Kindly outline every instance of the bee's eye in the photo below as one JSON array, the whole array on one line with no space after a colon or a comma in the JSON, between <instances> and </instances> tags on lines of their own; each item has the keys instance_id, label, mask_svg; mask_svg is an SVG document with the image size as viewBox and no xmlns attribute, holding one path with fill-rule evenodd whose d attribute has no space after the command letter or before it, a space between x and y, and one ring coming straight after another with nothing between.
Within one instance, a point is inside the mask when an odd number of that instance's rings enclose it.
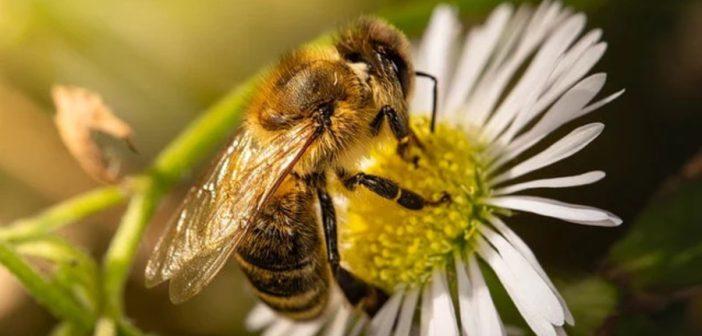
<instances>
[{"instance_id":1,"label":"bee's eye","mask_svg":"<svg viewBox=\"0 0 702 336\"><path fill-rule=\"evenodd\" d=\"M378 57L383 59L387 61L390 65L400 83L404 94L406 95L408 88L407 88L409 80L407 72L407 66L405 61L396 53L392 51L388 51L385 47L380 46L376 48L376 53Z\"/></svg>"},{"instance_id":2,"label":"bee's eye","mask_svg":"<svg viewBox=\"0 0 702 336\"><path fill-rule=\"evenodd\" d=\"M400 76L400 72L398 64L395 61L391 60L391 65L395 73L398 77Z\"/></svg>"}]
</instances>

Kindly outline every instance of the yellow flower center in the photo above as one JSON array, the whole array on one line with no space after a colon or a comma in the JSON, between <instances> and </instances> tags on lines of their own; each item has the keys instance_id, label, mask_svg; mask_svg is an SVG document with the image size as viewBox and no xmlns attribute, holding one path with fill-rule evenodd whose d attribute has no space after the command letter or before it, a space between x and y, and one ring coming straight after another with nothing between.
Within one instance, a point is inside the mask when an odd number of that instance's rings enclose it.
<instances>
[{"instance_id":1,"label":"yellow flower center","mask_svg":"<svg viewBox=\"0 0 702 336\"><path fill-rule=\"evenodd\" d=\"M454 250L466 248L484 212L492 210L479 202L487 192L483 179L483 160L484 146L469 136L466 132L448 124L438 124L434 133L430 133L427 118L414 118L413 127L425 150L415 150L412 154L420 155L417 167L401 159L396 152L396 142L389 142L373 150L362 170L367 173L392 179L403 187L433 200L438 199L444 190L451 196L451 203L428 207L420 211L406 210L396 203L376 195L361 187L352 192L340 191L348 200L341 228L341 247L342 259L352 272L366 281L390 292L399 285L410 285L424 282L429 278L434 268L445 265L449 261Z\"/></svg>"}]
</instances>

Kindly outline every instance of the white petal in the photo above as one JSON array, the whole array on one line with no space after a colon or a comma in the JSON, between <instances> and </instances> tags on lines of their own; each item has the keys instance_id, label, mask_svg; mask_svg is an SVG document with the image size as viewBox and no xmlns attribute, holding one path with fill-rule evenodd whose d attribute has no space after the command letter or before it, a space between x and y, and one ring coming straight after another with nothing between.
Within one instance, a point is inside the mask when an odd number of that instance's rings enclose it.
<instances>
[{"instance_id":1,"label":"white petal","mask_svg":"<svg viewBox=\"0 0 702 336\"><path fill-rule=\"evenodd\" d=\"M479 335L487 335L493 333L504 335L506 331L495 306L485 281L474 253L470 253L467 260L469 271L469 275L472 285L472 290L476 298L478 315L478 326L480 331Z\"/></svg>"},{"instance_id":2,"label":"white petal","mask_svg":"<svg viewBox=\"0 0 702 336\"><path fill-rule=\"evenodd\" d=\"M296 322L293 327L292 330L287 333L286 332L286 336L311 336L316 334L322 327L326 319L321 318L306 322Z\"/></svg>"},{"instance_id":3,"label":"white petal","mask_svg":"<svg viewBox=\"0 0 702 336\"><path fill-rule=\"evenodd\" d=\"M478 328L479 324L476 320L479 319L476 299L472 289L472 285L466 272L466 268L459 253L457 251L454 255L459 308L459 315L464 335L480 335L480 332Z\"/></svg>"},{"instance_id":4,"label":"white petal","mask_svg":"<svg viewBox=\"0 0 702 336\"><path fill-rule=\"evenodd\" d=\"M449 79L449 73L451 66L450 58L453 54L452 50L456 45L456 40L459 34L461 27L457 17L457 10L451 6L445 5L440 5L435 8L421 43L415 64L417 70L429 73L435 76L439 84L439 90L437 99L439 112L446 93L446 88L445 86ZM431 106L432 82L423 80L416 83L415 94L411 105L411 110L417 112L424 112L431 111Z\"/></svg>"},{"instance_id":5,"label":"white petal","mask_svg":"<svg viewBox=\"0 0 702 336\"><path fill-rule=\"evenodd\" d=\"M429 325L432 318L432 305L431 284L425 284L422 290L421 304L420 321L420 336L429 336Z\"/></svg>"},{"instance_id":6,"label":"white petal","mask_svg":"<svg viewBox=\"0 0 702 336\"><path fill-rule=\"evenodd\" d=\"M570 222L580 224L598 226L617 226L622 223L621 219L611 213L601 209L581 205L571 204L545 198L530 196L502 196L489 199L488 204L499 207L516 210L530 212L545 216L557 218Z\"/></svg>"},{"instance_id":7,"label":"white petal","mask_svg":"<svg viewBox=\"0 0 702 336\"><path fill-rule=\"evenodd\" d=\"M536 100L547 87L548 81L552 77L559 59L586 24L584 15L580 14L570 18L551 35L541 48L517 84L497 110L486 127L486 134L490 140L505 128L509 122L516 118L510 128L511 132L515 132L519 130L533 118L533 112L529 113Z\"/></svg>"},{"instance_id":8,"label":"white petal","mask_svg":"<svg viewBox=\"0 0 702 336\"><path fill-rule=\"evenodd\" d=\"M577 81L581 79L597 62L601 58L605 51L606 47L606 43L599 43L591 48L570 68L559 78L557 78L555 83L540 97L536 103L528 112L524 114L524 118L518 128L512 128L500 137L499 142L502 144L507 144L511 142L515 134L542 112L545 108L549 106ZM577 105L578 102L564 105L569 111L570 120L574 119L580 116L580 108L585 105ZM587 96L587 101L583 102L586 104L601 90L602 84L593 89L592 93ZM539 130L538 134L545 136L552 130L545 131ZM603 84L606 77L604 74L598 74L594 76L604 76L602 80ZM566 98L565 102L569 102ZM586 96L589 93L585 92Z\"/></svg>"},{"instance_id":9,"label":"white petal","mask_svg":"<svg viewBox=\"0 0 702 336\"><path fill-rule=\"evenodd\" d=\"M581 81L561 97L543 116L536 125L509 144L506 150L504 151L505 155L498 160L495 164L497 166L515 157L545 137L551 132L567 122L580 116L583 109L597 94L603 86L606 80L606 74L595 74ZM507 143L507 140L503 139L500 143Z\"/></svg>"},{"instance_id":10,"label":"white petal","mask_svg":"<svg viewBox=\"0 0 702 336\"><path fill-rule=\"evenodd\" d=\"M606 49L606 43L599 43L586 49L583 54L573 64L569 65L567 69L560 70L562 73L557 74L558 66L571 61L567 54L560 60L549 81L556 83L551 84L545 92L541 93L537 102L528 109L525 109L526 113L522 113L519 118L500 138L498 142L502 144L506 144L510 143L515 134L519 132L545 109L553 103L557 99L577 81L587 74L603 55ZM574 114L577 108L571 106L570 111ZM601 85L595 92L590 99L601 89Z\"/></svg>"},{"instance_id":11,"label":"white petal","mask_svg":"<svg viewBox=\"0 0 702 336\"><path fill-rule=\"evenodd\" d=\"M495 247L507 266L513 274L519 275L520 282L515 285L523 294L526 300L530 300L533 307L538 307L538 313L549 321L552 325L563 325L565 317L563 309L557 297L537 272L533 268L524 256L501 236L496 232L484 225L479 227L481 234Z\"/></svg>"},{"instance_id":12,"label":"white petal","mask_svg":"<svg viewBox=\"0 0 702 336\"><path fill-rule=\"evenodd\" d=\"M605 173L601 171L592 171L590 172L573 176L543 179L526 182L503 187L495 190L492 195L499 195L512 194L520 191L539 188L561 188L579 186L595 183L605 177Z\"/></svg>"},{"instance_id":13,"label":"white petal","mask_svg":"<svg viewBox=\"0 0 702 336\"><path fill-rule=\"evenodd\" d=\"M534 307L531 302L524 297L524 293L519 290L517 286L520 280L514 275L499 254L481 237L477 236L475 240L477 247L476 251L490 266L494 270L500 281L522 316L534 333L540 336L544 335L549 336L557 336L554 327L545 318L538 313L538 307Z\"/></svg>"},{"instance_id":14,"label":"white petal","mask_svg":"<svg viewBox=\"0 0 702 336\"><path fill-rule=\"evenodd\" d=\"M579 116L581 116L591 112L598 109L616 99L626 92L625 88L597 102L587 106L587 107L583 109Z\"/></svg>"},{"instance_id":15,"label":"white petal","mask_svg":"<svg viewBox=\"0 0 702 336\"><path fill-rule=\"evenodd\" d=\"M512 49L512 46L506 46L501 50L508 54L504 64L500 64L499 68L489 68L475 93L468 102L468 111L474 115L472 122L478 125L483 125L504 92L507 85L512 81L512 77L527 58L545 38L560 16L560 3L549 4L544 1L531 18L526 28L516 27L516 33L519 37L516 49ZM539 72L543 64L549 62L547 57L542 56L536 67L530 66L530 72L534 74ZM539 50L539 55L549 56L552 47ZM550 75L550 71L547 71L546 76Z\"/></svg>"},{"instance_id":16,"label":"white petal","mask_svg":"<svg viewBox=\"0 0 702 336\"><path fill-rule=\"evenodd\" d=\"M588 48L585 52L573 65L566 69L562 75L558 77L553 76L556 81L549 89L539 100L534 108L537 113L541 111L551 104L576 82L586 75L605 53L607 47L606 43L599 43Z\"/></svg>"},{"instance_id":17,"label":"white petal","mask_svg":"<svg viewBox=\"0 0 702 336\"><path fill-rule=\"evenodd\" d=\"M582 57L590 47L599 41L602 35L602 29L593 29L585 35L566 52L554 71L554 79L561 78L562 74L564 73L574 65L576 61Z\"/></svg>"},{"instance_id":18,"label":"white petal","mask_svg":"<svg viewBox=\"0 0 702 336\"><path fill-rule=\"evenodd\" d=\"M420 291L419 288L412 288L407 292L403 301L400 314L395 331L394 336L408 336L411 329L414 316L415 309L417 305Z\"/></svg>"},{"instance_id":19,"label":"white petal","mask_svg":"<svg viewBox=\"0 0 702 336\"><path fill-rule=\"evenodd\" d=\"M262 333L262 336L282 336L288 334L293 328L293 323L291 320L279 318L269 327Z\"/></svg>"},{"instance_id":20,"label":"white petal","mask_svg":"<svg viewBox=\"0 0 702 336\"><path fill-rule=\"evenodd\" d=\"M342 305L338 310L334 318L329 325L326 330L324 334L326 336L343 336L347 326L349 319L351 316L351 312L346 306Z\"/></svg>"},{"instance_id":21,"label":"white petal","mask_svg":"<svg viewBox=\"0 0 702 336\"><path fill-rule=\"evenodd\" d=\"M495 9L487 20L484 26L472 30L468 35L464 44L464 48L450 86L446 99L445 111L448 115L455 113L458 108L463 105L471 92L478 77L482 72L494 50L513 11L513 7L509 4L502 4Z\"/></svg>"},{"instance_id":22,"label":"white petal","mask_svg":"<svg viewBox=\"0 0 702 336\"><path fill-rule=\"evenodd\" d=\"M488 219L493 227L495 228L530 262L532 266L539 274L557 296L559 301L566 312L565 321L572 326L574 323L574 317L568 308L566 303L555 286L550 279L541 266L536 257L526 243L499 218L494 216L488 216Z\"/></svg>"},{"instance_id":23,"label":"white petal","mask_svg":"<svg viewBox=\"0 0 702 336\"><path fill-rule=\"evenodd\" d=\"M567 336L567 334L564 328L562 327L557 327L556 330L558 336Z\"/></svg>"},{"instance_id":24,"label":"white petal","mask_svg":"<svg viewBox=\"0 0 702 336\"><path fill-rule=\"evenodd\" d=\"M490 105L494 103L504 87L516 69L533 49L536 44L526 44L522 38L531 15L531 11L528 5L522 5L512 17L506 27L501 40L489 65L471 93L467 100L465 109L467 114L462 114L463 126L468 128L474 126L482 126L485 120L491 111ZM520 47L519 52L514 51L518 44Z\"/></svg>"},{"instance_id":25,"label":"white petal","mask_svg":"<svg viewBox=\"0 0 702 336\"><path fill-rule=\"evenodd\" d=\"M386 302L370 323L370 335L379 336L386 336L390 335L394 324L397 318L401 302L404 295L404 289L400 289L394 293L390 299Z\"/></svg>"},{"instance_id":26,"label":"white petal","mask_svg":"<svg viewBox=\"0 0 702 336\"><path fill-rule=\"evenodd\" d=\"M540 153L509 169L492 180L493 185L515 178L560 161L573 155L585 147L597 137L602 132L604 125L600 123L593 123L579 127Z\"/></svg>"},{"instance_id":27,"label":"white petal","mask_svg":"<svg viewBox=\"0 0 702 336\"><path fill-rule=\"evenodd\" d=\"M258 303L252 310L248 315L245 321L245 326L247 330L252 331L258 331L271 324L275 320L276 316L274 312L268 307L264 304Z\"/></svg>"},{"instance_id":28,"label":"white petal","mask_svg":"<svg viewBox=\"0 0 702 336\"><path fill-rule=\"evenodd\" d=\"M495 307L476 260L472 252L468 258L468 264L469 272L467 275L465 265L457 253L455 257L456 263L456 271L458 283L460 311L464 334L473 335L481 335L500 334L504 335L504 329L498 313Z\"/></svg>"},{"instance_id":29,"label":"white petal","mask_svg":"<svg viewBox=\"0 0 702 336\"><path fill-rule=\"evenodd\" d=\"M430 285L431 287L431 318L428 325L428 336L455 336L459 335L458 328L458 323L455 316L455 311L444 270L437 270L433 273Z\"/></svg>"},{"instance_id":30,"label":"white petal","mask_svg":"<svg viewBox=\"0 0 702 336\"><path fill-rule=\"evenodd\" d=\"M502 154L493 164L492 169L497 169L505 163L527 150L558 128L568 122L593 111L612 101L621 95L624 91L620 91L586 107L583 107L600 91L606 80L606 74L595 74L583 80L572 88L558 100L530 130L524 133L511 142L506 148L493 147ZM498 142L503 144L508 142L503 139Z\"/></svg>"}]
</instances>

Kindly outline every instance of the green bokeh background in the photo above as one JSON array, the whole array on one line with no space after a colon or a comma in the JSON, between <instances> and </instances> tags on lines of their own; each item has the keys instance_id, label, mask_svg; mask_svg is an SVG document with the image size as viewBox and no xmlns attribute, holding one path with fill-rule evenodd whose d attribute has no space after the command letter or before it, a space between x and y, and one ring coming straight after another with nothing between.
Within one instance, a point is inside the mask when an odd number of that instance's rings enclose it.
<instances>
[{"instance_id":1,"label":"green bokeh background","mask_svg":"<svg viewBox=\"0 0 702 336\"><path fill-rule=\"evenodd\" d=\"M436 2L387 0L334 1L114 0L0 0L0 225L96 186L71 159L59 140L51 120L50 87L56 83L81 85L100 92L115 112L135 128L139 156L114 143L127 172L140 172L185 125L237 84L285 52L363 13L378 13L389 18L417 38ZM625 219L621 228L609 229L579 226L525 214L510 219L510 223L534 250L549 274L553 275L576 314L575 334L674 335L702 335L702 167L682 169L700 150L702 135L702 1L606 0L581 0L565 2L589 15L588 28L601 27L610 47L596 70L609 73L605 93L627 88L625 96L584 119L606 123L603 136L577 156L539 173L547 176L603 168L609 175L602 183L574 190L543 192L544 196L601 207L613 211ZM235 266L229 264L206 291L181 307L169 304L165 288L144 289L141 269L161 226L181 197L184 186L162 204L141 248L127 291L127 313L141 329L168 335L239 335L244 315L254 301ZM41 335L49 332L56 321L29 297L6 272L0 268L0 335ZM63 234L98 257L103 254L121 212L121 207L67 228ZM481 21L498 0L460 0L461 15L467 26ZM493 286L506 321L518 326L522 323L497 286Z\"/></svg>"}]
</instances>

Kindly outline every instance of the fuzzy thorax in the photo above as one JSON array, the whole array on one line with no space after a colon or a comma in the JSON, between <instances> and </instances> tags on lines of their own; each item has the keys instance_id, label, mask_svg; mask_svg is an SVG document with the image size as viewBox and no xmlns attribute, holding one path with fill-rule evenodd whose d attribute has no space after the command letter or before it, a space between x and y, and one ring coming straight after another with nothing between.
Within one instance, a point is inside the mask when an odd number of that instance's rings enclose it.
<instances>
[{"instance_id":1,"label":"fuzzy thorax","mask_svg":"<svg viewBox=\"0 0 702 336\"><path fill-rule=\"evenodd\" d=\"M438 124L435 133L430 133L427 118L413 118L413 128L424 146L424 150L414 150L420 159L417 167L401 159L396 152L396 143L390 141L374 150L361 168L364 172L392 179L404 187L432 199L438 199L442 191L448 192L452 199L450 203L415 211L403 209L397 203L382 198L362 188L358 188L353 192L341 192L348 200L342 226L342 259L352 272L370 283L390 291L401 285L419 284L427 280L434 268L446 264L454 251L466 249L482 216L491 209L479 202L487 192L483 179L483 159L484 147L466 132L445 124Z\"/></svg>"}]
</instances>

